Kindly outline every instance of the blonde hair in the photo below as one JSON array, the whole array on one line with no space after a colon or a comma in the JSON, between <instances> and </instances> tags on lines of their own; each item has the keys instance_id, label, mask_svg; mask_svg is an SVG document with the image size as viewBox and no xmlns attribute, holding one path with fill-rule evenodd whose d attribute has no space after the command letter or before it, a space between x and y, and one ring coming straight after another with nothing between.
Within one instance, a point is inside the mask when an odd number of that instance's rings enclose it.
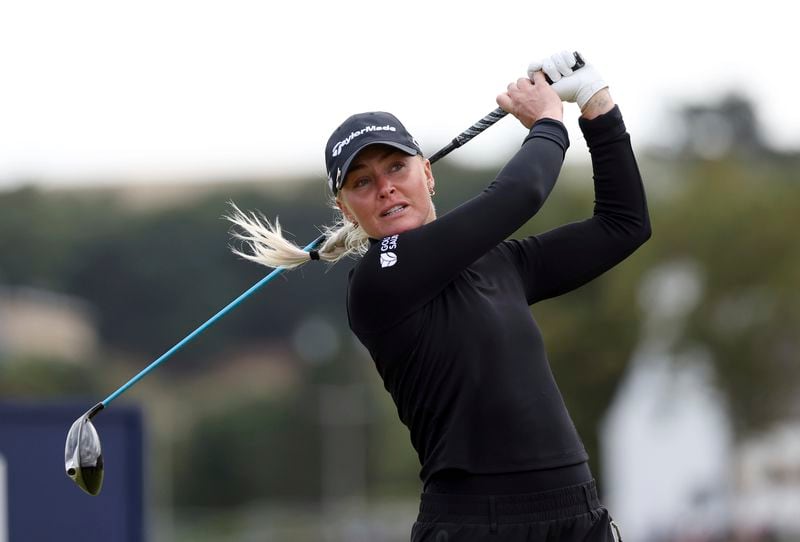
<instances>
[{"instance_id":1,"label":"blonde hair","mask_svg":"<svg viewBox=\"0 0 800 542\"><path fill-rule=\"evenodd\" d=\"M232 230L232 237L243 242L248 252L231 247L233 253L245 259L272 268L282 267L288 269L293 269L311 260L311 251L307 251L284 237L278 218L272 223L260 213L241 211L233 202L229 202L233 209L232 213L224 217L241 231ZM332 198L331 206L337 212L338 218L333 226L324 226L321 230L326 239L315 250L320 260L335 263L346 257L359 257L364 255L369 247L369 236L356 224L347 220Z\"/></svg>"}]
</instances>

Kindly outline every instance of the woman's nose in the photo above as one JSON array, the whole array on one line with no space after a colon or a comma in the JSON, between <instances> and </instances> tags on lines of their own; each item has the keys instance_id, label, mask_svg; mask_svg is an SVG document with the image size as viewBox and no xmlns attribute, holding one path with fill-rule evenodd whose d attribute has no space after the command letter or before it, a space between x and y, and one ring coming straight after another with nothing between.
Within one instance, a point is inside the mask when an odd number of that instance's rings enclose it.
<instances>
[{"instance_id":1,"label":"woman's nose","mask_svg":"<svg viewBox=\"0 0 800 542\"><path fill-rule=\"evenodd\" d=\"M382 176L378 179L379 187L379 193L380 197L385 197L394 193L395 192L395 188L393 184L387 177Z\"/></svg>"}]
</instances>

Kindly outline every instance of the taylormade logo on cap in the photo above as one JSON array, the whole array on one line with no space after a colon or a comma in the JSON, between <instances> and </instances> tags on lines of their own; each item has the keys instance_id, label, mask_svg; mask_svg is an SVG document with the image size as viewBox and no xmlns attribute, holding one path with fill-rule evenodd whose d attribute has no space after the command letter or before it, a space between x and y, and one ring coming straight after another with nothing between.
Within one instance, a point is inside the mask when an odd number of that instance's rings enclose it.
<instances>
[{"instance_id":1,"label":"taylormade logo on cap","mask_svg":"<svg viewBox=\"0 0 800 542\"><path fill-rule=\"evenodd\" d=\"M419 145L396 117L390 113L378 111L354 114L347 119L331 134L326 145L325 156L328 186L335 196L347 177L349 168L356 155L365 148L374 144L381 144L393 147L409 155L423 154Z\"/></svg>"},{"instance_id":2,"label":"taylormade logo on cap","mask_svg":"<svg viewBox=\"0 0 800 542\"><path fill-rule=\"evenodd\" d=\"M336 143L333 147L331 155L333 157L340 155L343 147L347 145L354 139L366 133L376 131L389 131L396 132L396 127L388 125L382 126L376 126L373 125L364 127L360 130L352 132L348 137Z\"/></svg>"}]
</instances>

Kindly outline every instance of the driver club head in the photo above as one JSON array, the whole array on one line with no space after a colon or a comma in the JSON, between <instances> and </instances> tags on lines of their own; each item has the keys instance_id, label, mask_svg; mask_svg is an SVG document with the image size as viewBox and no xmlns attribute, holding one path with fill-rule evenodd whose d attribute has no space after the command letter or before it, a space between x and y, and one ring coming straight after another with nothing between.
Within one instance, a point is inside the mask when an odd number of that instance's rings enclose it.
<instances>
[{"instance_id":1,"label":"driver club head","mask_svg":"<svg viewBox=\"0 0 800 542\"><path fill-rule=\"evenodd\" d=\"M104 407L103 403L98 403L79 418L73 423L68 433L65 446L65 468L67 476L73 480L78 486L89 494L95 496L100 492L104 476L102 451L99 436L90 419Z\"/></svg>"}]
</instances>

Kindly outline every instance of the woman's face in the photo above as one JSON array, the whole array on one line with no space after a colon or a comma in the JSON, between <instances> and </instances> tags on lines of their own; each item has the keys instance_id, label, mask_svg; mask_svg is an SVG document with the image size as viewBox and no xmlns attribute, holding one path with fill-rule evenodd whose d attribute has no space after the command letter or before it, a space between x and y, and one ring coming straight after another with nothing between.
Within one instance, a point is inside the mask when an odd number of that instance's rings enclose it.
<instances>
[{"instance_id":1,"label":"woman's face","mask_svg":"<svg viewBox=\"0 0 800 542\"><path fill-rule=\"evenodd\" d=\"M430 195L434 185L430 162L418 156L412 156L392 147L384 145L372 145L360 152L353 161L337 198L337 204L347 219L358 224L371 238L379 239L414 229L430 222L436 218L435 211Z\"/></svg>"}]
</instances>

